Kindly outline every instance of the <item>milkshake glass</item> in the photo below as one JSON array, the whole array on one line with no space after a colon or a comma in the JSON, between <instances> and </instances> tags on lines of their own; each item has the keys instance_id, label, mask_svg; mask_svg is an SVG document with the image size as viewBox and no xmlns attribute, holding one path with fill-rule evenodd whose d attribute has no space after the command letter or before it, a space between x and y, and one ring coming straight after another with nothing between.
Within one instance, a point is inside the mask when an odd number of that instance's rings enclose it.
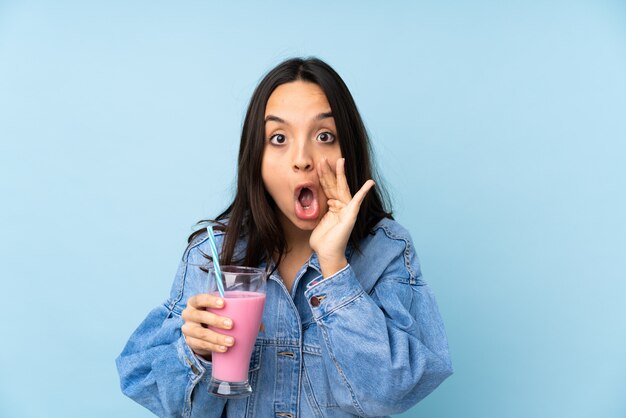
<instances>
[{"instance_id":1,"label":"milkshake glass","mask_svg":"<svg viewBox=\"0 0 626 418\"><path fill-rule=\"evenodd\" d=\"M212 352L212 378L209 384L209 393L219 397L230 398L238 398L248 396L253 392L248 380L248 372L251 356L261 323L266 296L266 285L267 275L264 270L256 268L226 265L221 267L224 289L224 306L220 309L207 308L207 310L221 316L230 318L234 324L230 330L208 327L221 334L233 336L235 343L224 353ZM208 266L208 274L207 293L220 296L216 283L217 278L213 266Z\"/></svg>"}]
</instances>

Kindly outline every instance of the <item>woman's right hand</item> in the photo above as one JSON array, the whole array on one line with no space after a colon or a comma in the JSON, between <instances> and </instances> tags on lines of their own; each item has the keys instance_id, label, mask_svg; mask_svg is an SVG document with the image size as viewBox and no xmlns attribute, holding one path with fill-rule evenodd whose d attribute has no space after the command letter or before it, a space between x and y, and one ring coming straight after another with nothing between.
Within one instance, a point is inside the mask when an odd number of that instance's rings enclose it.
<instances>
[{"instance_id":1,"label":"woman's right hand","mask_svg":"<svg viewBox=\"0 0 626 418\"><path fill-rule=\"evenodd\" d=\"M232 320L228 318L220 316L206 310L206 308L219 309L223 308L225 302L220 297L209 294L198 294L188 299L187 306L182 313L182 319L185 321L181 328L183 334L189 347L197 354L211 360L211 352L226 352L234 343L233 337L219 333L207 328L207 326L224 329L232 329Z\"/></svg>"}]
</instances>

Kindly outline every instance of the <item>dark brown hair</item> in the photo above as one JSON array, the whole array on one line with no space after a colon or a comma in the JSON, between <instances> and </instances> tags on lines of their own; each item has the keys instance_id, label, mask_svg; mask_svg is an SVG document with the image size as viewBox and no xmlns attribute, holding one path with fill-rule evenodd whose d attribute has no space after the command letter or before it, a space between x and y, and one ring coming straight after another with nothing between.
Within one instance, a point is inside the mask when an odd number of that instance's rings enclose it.
<instances>
[{"instance_id":1,"label":"dark brown hair","mask_svg":"<svg viewBox=\"0 0 626 418\"><path fill-rule=\"evenodd\" d=\"M240 264L257 267L263 259L269 261L274 254L278 254L277 265L286 253L287 245L277 214L277 206L265 188L260 174L265 141L265 131L264 120L266 105L271 94L279 85L300 80L315 83L323 90L330 105L335 122L342 155L345 159L346 178L352 195L371 177L376 181L376 186L369 191L362 204L354 227L349 240L353 247L358 250L360 242L382 218L392 218L391 208L387 211L388 199L374 170L370 157L372 153L367 133L352 96L342 79L329 65L317 58L294 58L283 62L267 73L253 93L245 118L242 131L238 159L237 187L235 199L226 210L217 217L215 229L225 231L225 239L219 261L224 264ZM236 243L241 239L247 240L245 255L234 259ZM189 237L189 242L203 231L199 229Z\"/></svg>"}]
</instances>

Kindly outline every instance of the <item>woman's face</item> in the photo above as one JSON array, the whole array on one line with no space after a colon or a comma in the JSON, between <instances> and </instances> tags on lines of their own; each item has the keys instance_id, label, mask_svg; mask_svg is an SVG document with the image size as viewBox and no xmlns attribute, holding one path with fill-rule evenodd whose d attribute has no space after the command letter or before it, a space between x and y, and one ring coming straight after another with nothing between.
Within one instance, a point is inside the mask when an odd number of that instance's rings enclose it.
<instances>
[{"instance_id":1,"label":"woman's face","mask_svg":"<svg viewBox=\"0 0 626 418\"><path fill-rule=\"evenodd\" d=\"M262 178L266 189L274 200L280 212L279 217L284 229L293 231L294 227L300 230L312 231L328 209L326 197L320 185L316 167L324 156L334 169L337 159L342 157L331 109L325 94L317 84L301 81L296 81L280 85L274 90L267 102L265 114L265 142L262 160Z\"/></svg>"}]
</instances>

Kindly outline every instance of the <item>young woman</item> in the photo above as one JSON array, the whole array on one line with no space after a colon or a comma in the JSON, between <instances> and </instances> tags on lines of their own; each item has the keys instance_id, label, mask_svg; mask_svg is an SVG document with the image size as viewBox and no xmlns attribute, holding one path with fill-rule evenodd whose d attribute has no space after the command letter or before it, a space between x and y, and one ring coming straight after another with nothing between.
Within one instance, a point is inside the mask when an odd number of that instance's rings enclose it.
<instances>
[{"instance_id":1,"label":"young woman","mask_svg":"<svg viewBox=\"0 0 626 418\"><path fill-rule=\"evenodd\" d=\"M269 72L254 91L245 119L238 158L237 192L233 202L215 221L221 263L263 267L271 271L261 329L251 359L249 379L255 392L248 398L226 400L208 394L212 352L225 352L237 342L206 327L230 329L233 321L205 310L222 306L220 298L206 294L206 276L193 274L188 265L206 261L206 254L211 254L206 232L191 234L168 299L152 311L131 337L117 361L123 392L161 417L331 417L382 416L403 412L434 390L452 371L444 328L434 297L421 275L419 262L409 233L392 219L374 182L367 134L349 90L336 72L320 59L288 59Z\"/></svg>"}]
</instances>

